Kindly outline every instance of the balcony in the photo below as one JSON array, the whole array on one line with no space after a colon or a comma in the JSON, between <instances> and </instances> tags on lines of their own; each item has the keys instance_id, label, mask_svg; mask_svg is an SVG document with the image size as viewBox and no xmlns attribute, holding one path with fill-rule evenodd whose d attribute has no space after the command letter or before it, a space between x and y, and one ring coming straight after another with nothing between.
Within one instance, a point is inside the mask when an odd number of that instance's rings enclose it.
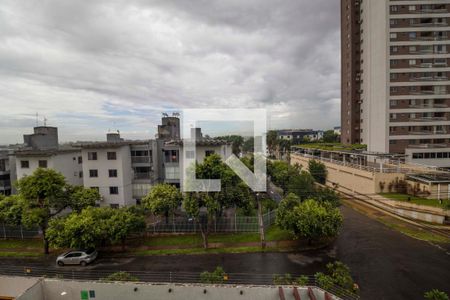
<instances>
[{"instance_id":1,"label":"balcony","mask_svg":"<svg viewBox=\"0 0 450 300\"><path fill-rule=\"evenodd\" d=\"M448 107L447 104L443 103L444 104L421 104L409 105L408 108L426 109L429 108L446 108Z\"/></svg>"},{"instance_id":2,"label":"balcony","mask_svg":"<svg viewBox=\"0 0 450 300\"><path fill-rule=\"evenodd\" d=\"M420 117L412 118L409 120L414 121L421 121L425 122L430 121L445 121L448 119L445 116L443 117Z\"/></svg>"},{"instance_id":3,"label":"balcony","mask_svg":"<svg viewBox=\"0 0 450 300\"><path fill-rule=\"evenodd\" d=\"M417 10L417 12L425 14L432 13L447 13L447 9L445 8L423 8L425 9L421 9Z\"/></svg>"},{"instance_id":4,"label":"balcony","mask_svg":"<svg viewBox=\"0 0 450 300\"><path fill-rule=\"evenodd\" d=\"M131 160L133 164L136 163L148 163L146 164L150 163L150 157L146 156L133 156L132 155Z\"/></svg>"},{"instance_id":5,"label":"balcony","mask_svg":"<svg viewBox=\"0 0 450 300\"><path fill-rule=\"evenodd\" d=\"M134 179L137 180L148 180L152 179L152 173L148 172L142 172L138 173L134 173Z\"/></svg>"},{"instance_id":6,"label":"balcony","mask_svg":"<svg viewBox=\"0 0 450 300\"><path fill-rule=\"evenodd\" d=\"M427 130L423 130L419 131L410 131L409 134L412 135L430 135L443 134L447 134L447 131L445 130L437 130L433 131Z\"/></svg>"}]
</instances>

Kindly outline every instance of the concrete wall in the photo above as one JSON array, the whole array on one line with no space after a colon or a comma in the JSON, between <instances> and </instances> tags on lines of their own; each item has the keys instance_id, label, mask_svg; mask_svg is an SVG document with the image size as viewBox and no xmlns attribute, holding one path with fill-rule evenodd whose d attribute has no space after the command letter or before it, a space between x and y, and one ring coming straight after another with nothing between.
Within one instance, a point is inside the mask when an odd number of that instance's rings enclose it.
<instances>
[{"instance_id":1,"label":"concrete wall","mask_svg":"<svg viewBox=\"0 0 450 300\"><path fill-rule=\"evenodd\" d=\"M100 193L103 198L100 204L102 206L108 206L111 204L116 204L123 206L135 204L135 202L132 197L132 178L131 157L130 148L127 144L122 146L113 148L91 149L86 148L82 150L83 170L83 180L85 188L98 187ZM88 160L88 152L97 152L97 160ZM116 152L116 160L107 160L107 152ZM120 191L117 195L111 194L109 188L116 185ZM117 177L111 178L109 176L109 169L117 169ZM90 177L90 173L89 170L98 170L98 177Z\"/></svg>"},{"instance_id":2,"label":"concrete wall","mask_svg":"<svg viewBox=\"0 0 450 300\"><path fill-rule=\"evenodd\" d=\"M227 299L243 299L273 300L280 299L278 287L272 286L251 287L253 286L201 285L152 284L136 283L113 283L87 282L56 280L46 279L44 286L45 300L76 299L80 299L81 291L95 291L95 298L88 298L98 300L116 300L131 299L136 300L159 299L201 300L204 299L212 300ZM284 287L284 292L287 300L294 299L291 287ZM314 292L318 300L325 299L323 290L315 289ZM309 299L306 288L299 288L299 293L302 299ZM61 293L66 293L65 298L61 297ZM339 299L333 297L330 299Z\"/></svg>"},{"instance_id":3,"label":"concrete wall","mask_svg":"<svg viewBox=\"0 0 450 300\"><path fill-rule=\"evenodd\" d=\"M368 151L389 152L388 133L389 135L388 120L389 88L388 83L389 76L388 43L389 39L388 32L388 19L389 5L387 0L380 0L372 1L362 1L361 9L362 11L362 28L363 33L361 37L363 41L361 44L362 54L363 84L361 85L363 101L361 105L362 110L361 137L361 143L368 144Z\"/></svg>"},{"instance_id":4,"label":"concrete wall","mask_svg":"<svg viewBox=\"0 0 450 300\"><path fill-rule=\"evenodd\" d=\"M384 182L386 187L391 182L393 182L397 179L404 179L404 174L396 173L376 173L344 166L327 162L323 162L328 170L327 185L339 184L338 186L348 192L355 192L363 194L375 194L381 192L380 186L380 182ZM308 163L310 159L299 155L291 154L291 164L295 164L297 163L302 166L306 170L308 170Z\"/></svg>"}]
</instances>

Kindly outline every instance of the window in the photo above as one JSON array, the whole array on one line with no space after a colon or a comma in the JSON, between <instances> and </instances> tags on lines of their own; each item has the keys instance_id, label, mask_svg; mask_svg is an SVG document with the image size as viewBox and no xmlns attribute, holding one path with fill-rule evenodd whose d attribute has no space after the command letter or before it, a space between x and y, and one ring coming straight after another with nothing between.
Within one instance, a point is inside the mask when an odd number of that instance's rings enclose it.
<instances>
[{"instance_id":1,"label":"window","mask_svg":"<svg viewBox=\"0 0 450 300\"><path fill-rule=\"evenodd\" d=\"M408 9L410 10L408 11L415 11L416 10L416 6L414 5L409 5Z\"/></svg>"},{"instance_id":2,"label":"window","mask_svg":"<svg viewBox=\"0 0 450 300\"><path fill-rule=\"evenodd\" d=\"M93 169L89 170L89 175L91 178L94 177L98 177L98 170L96 169Z\"/></svg>"},{"instance_id":3,"label":"window","mask_svg":"<svg viewBox=\"0 0 450 300\"><path fill-rule=\"evenodd\" d=\"M397 100L390 100L390 106L393 107L397 106Z\"/></svg>"},{"instance_id":4,"label":"window","mask_svg":"<svg viewBox=\"0 0 450 300\"><path fill-rule=\"evenodd\" d=\"M117 169L109 169L109 177L117 177Z\"/></svg>"},{"instance_id":5,"label":"window","mask_svg":"<svg viewBox=\"0 0 450 300\"><path fill-rule=\"evenodd\" d=\"M398 10L398 6L394 5L390 6L390 11L393 12L397 12Z\"/></svg>"},{"instance_id":6,"label":"window","mask_svg":"<svg viewBox=\"0 0 450 300\"><path fill-rule=\"evenodd\" d=\"M89 298L95 298L95 291L93 290L89 290Z\"/></svg>"},{"instance_id":7,"label":"window","mask_svg":"<svg viewBox=\"0 0 450 300\"><path fill-rule=\"evenodd\" d=\"M394 46L395 47L391 47L391 52L396 53L398 52L398 47Z\"/></svg>"},{"instance_id":8,"label":"window","mask_svg":"<svg viewBox=\"0 0 450 300\"><path fill-rule=\"evenodd\" d=\"M29 161L27 160L22 160L21 163L21 168L29 168Z\"/></svg>"},{"instance_id":9,"label":"window","mask_svg":"<svg viewBox=\"0 0 450 300\"><path fill-rule=\"evenodd\" d=\"M409 32L408 35L409 39L416 39L417 35L417 33L415 32Z\"/></svg>"},{"instance_id":10,"label":"window","mask_svg":"<svg viewBox=\"0 0 450 300\"><path fill-rule=\"evenodd\" d=\"M88 152L88 160L97 160L97 152Z\"/></svg>"},{"instance_id":11,"label":"window","mask_svg":"<svg viewBox=\"0 0 450 300\"><path fill-rule=\"evenodd\" d=\"M397 119L397 114L395 113L391 113L390 115L390 119L394 120Z\"/></svg>"},{"instance_id":12,"label":"window","mask_svg":"<svg viewBox=\"0 0 450 300\"><path fill-rule=\"evenodd\" d=\"M79 156L78 159L78 164L82 164L82 156Z\"/></svg>"},{"instance_id":13,"label":"window","mask_svg":"<svg viewBox=\"0 0 450 300\"><path fill-rule=\"evenodd\" d=\"M412 59L410 61L409 59L409 64L410 66L415 65L416 65L416 60Z\"/></svg>"},{"instance_id":14,"label":"window","mask_svg":"<svg viewBox=\"0 0 450 300\"><path fill-rule=\"evenodd\" d=\"M415 53L416 51L416 46L410 46L409 49L410 54L411 53Z\"/></svg>"},{"instance_id":15,"label":"window","mask_svg":"<svg viewBox=\"0 0 450 300\"><path fill-rule=\"evenodd\" d=\"M194 153L196 152L192 151L186 151L186 158L189 159L194 159L195 157Z\"/></svg>"},{"instance_id":16,"label":"window","mask_svg":"<svg viewBox=\"0 0 450 300\"><path fill-rule=\"evenodd\" d=\"M396 39L397 39L397 33L390 33L390 38L391 40Z\"/></svg>"},{"instance_id":17,"label":"window","mask_svg":"<svg viewBox=\"0 0 450 300\"><path fill-rule=\"evenodd\" d=\"M168 163L178 163L178 151L176 150L166 150L164 151L165 157L165 162Z\"/></svg>"},{"instance_id":18,"label":"window","mask_svg":"<svg viewBox=\"0 0 450 300\"><path fill-rule=\"evenodd\" d=\"M116 154L116 152L107 152L107 159L110 160L115 160L117 159Z\"/></svg>"},{"instance_id":19,"label":"window","mask_svg":"<svg viewBox=\"0 0 450 300\"><path fill-rule=\"evenodd\" d=\"M38 163L39 168L47 168L47 160L39 160Z\"/></svg>"},{"instance_id":20,"label":"window","mask_svg":"<svg viewBox=\"0 0 450 300\"><path fill-rule=\"evenodd\" d=\"M109 191L111 195L115 195L119 194L119 188L116 186L111 186L110 188L109 186Z\"/></svg>"},{"instance_id":21,"label":"window","mask_svg":"<svg viewBox=\"0 0 450 300\"><path fill-rule=\"evenodd\" d=\"M78 175L79 175L79 178L83 178L83 173L81 170Z\"/></svg>"}]
</instances>

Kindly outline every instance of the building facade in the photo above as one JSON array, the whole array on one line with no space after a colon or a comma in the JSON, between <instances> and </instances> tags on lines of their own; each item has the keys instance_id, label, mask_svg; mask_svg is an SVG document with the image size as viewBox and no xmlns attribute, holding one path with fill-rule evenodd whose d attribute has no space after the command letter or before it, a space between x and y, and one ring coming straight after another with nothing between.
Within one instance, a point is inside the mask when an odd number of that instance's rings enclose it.
<instances>
[{"instance_id":1,"label":"building facade","mask_svg":"<svg viewBox=\"0 0 450 300\"><path fill-rule=\"evenodd\" d=\"M368 145L368 150L375 152L407 154L406 159L410 162L419 162L416 153L436 153L420 159L421 163L439 167L450 167L450 159L445 160L442 153L450 153L450 82L449 78L450 48L450 0L417 0L413 1L399 0L342 0L342 62L343 66L342 89L342 142L347 143L359 142ZM353 127L348 127L354 121ZM349 22L353 18L356 22Z\"/></svg>"},{"instance_id":2,"label":"building facade","mask_svg":"<svg viewBox=\"0 0 450 300\"><path fill-rule=\"evenodd\" d=\"M58 145L58 128L41 126L34 128L34 134L24 135L24 144L13 151L0 151L0 194L11 194L11 187L14 180L31 174L38 168L51 168L63 174L69 184L98 190L101 196L100 206L119 207L140 204L142 198L148 194L154 184L163 182L180 187L182 180L181 172L183 164L183 144L180 138L180 130L178 117L163 117L163 129L156 140L126 140L120 137L120 133L107 133L106 141L96 142L73 143L68 145ZM225 160L232 153L231 144L224 141L203 138L200 127L193 132L197 135L197 145L196 150L197 162L201 163L205 157L214 153L218 154Z\"/></svg>"}]
</instances>

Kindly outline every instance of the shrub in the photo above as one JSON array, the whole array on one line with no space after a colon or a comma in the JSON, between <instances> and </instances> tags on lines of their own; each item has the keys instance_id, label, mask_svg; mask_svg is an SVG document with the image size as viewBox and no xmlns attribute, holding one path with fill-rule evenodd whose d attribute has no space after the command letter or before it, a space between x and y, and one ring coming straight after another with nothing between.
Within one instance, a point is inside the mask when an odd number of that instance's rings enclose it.
<instances>
[{"instance_id":1,"label":"shrub","mask_svg":"<svg viewBox=\"0 0 450 300\"><path fill-rule=\"evenodd\" d=\"M429 291L424 294L424 298L430 300L449 300L449 299L448 295L444 292L440 291L436 289L432 289L434 290Z\"/></svg>"},{"instance_id":2,"label":"shrub","mask_svg":"<svg viewBox=\"0 0 450 300\"><path fill-rule=\"evenodd\" d=\"M111 274L102 280L107 281L139 281L139 279L135 276L134 276L129 273L123 271L119 271Z\"/></svg>"},{"instance_id":3,"label":"shrub","mask_svg":"<svg viewBox=\"0 0 450 300\"><path fill-rule=\"evenodd\" d=\"M226 274L222 267L219 266L212 272L205 271L200 274L200 280L202 283L217 284L224 283Z\"/></svg>"}]
</instances>

